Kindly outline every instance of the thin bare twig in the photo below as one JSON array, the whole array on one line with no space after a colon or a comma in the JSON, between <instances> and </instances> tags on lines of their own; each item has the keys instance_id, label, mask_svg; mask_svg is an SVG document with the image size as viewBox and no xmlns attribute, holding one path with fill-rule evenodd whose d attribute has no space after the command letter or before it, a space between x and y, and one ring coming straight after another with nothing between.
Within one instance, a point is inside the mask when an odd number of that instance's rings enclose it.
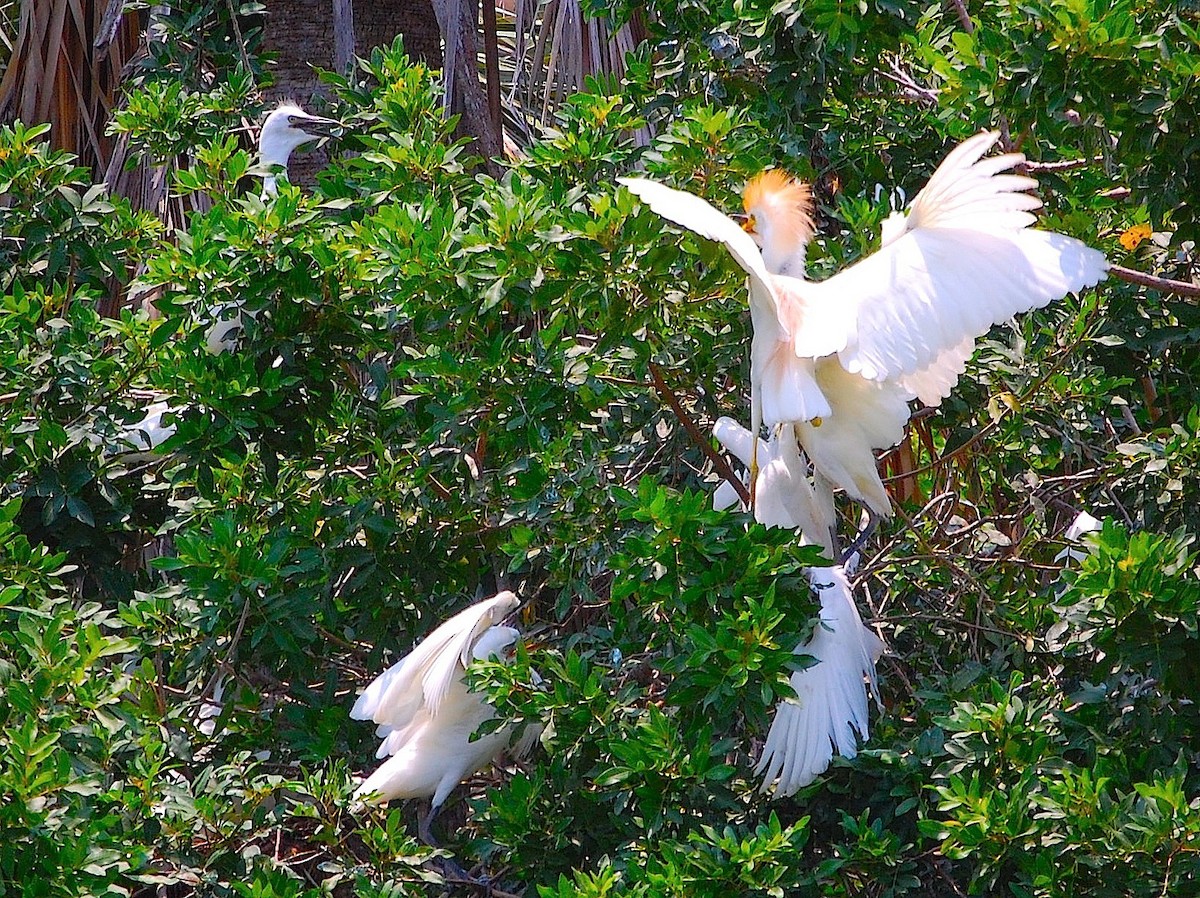
<instances>
[{"instance_id":1,"label":"thin bare twig","mask_svg":"<svg viewBox=\"0 0 1200 898\"><path fill-rule=\"evenodd\" d=\"M884 78L896 84L908 93L909 97L917 101L937 105L938 91L924 86L916 82L909 73L904 70L895 59L888 59L889 72L877 67L876 72Z\"/></svg>"},{"instance_id":2,"label":"thin bare twig","mask_svg":"<svg viewBox=\"0 0 1200 898\"><path fill-rule=\"evenodd\" d=\"M749 507L750 493L724 457L713 449L710 441L683 407L674 391L668 386L663 377L661 368L651 361L649 368L655 389L672 409L689 435L710 461L717 473L734 487L742 501ZM757 433L752 438L757 439Z\"/></svg>"},{"instance_id":3,"label":"thin bare twig","mask_svg":"<svg viewBox=\"0 0 1200 898\"><path fill-rule=\"evenodd\" d=\"M1041 162L1026 160L1024 164L1027 171L1034 172L1055 172L1079 169L1103 162L1103 157L1097 156L1093 158L1086 158L1063 160L1048 162Z\"/></svg>"}]
</instances>

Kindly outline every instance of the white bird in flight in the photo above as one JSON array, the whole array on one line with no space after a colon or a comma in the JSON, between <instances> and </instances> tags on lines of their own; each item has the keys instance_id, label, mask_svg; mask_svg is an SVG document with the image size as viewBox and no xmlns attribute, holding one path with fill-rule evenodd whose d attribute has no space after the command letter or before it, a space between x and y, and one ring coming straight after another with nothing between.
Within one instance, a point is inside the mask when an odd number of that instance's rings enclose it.
<instances>
[{"instance_id":1,"label":"white bird in flight","mask_svg":"<svg viewBox=\"0 0 1200 898\"><path fill-rule=\"evenodd\" d=\"M278 194L277 178L281 175L285 176L292 153L301 146L331 135L343 126L340 122L307 113L293 102L285 102L272 111L264 121L259 138L260 167L266 170L261 197L265 201ZM212 312L213 322L204 337L207 351L213 355L236 350L244 325L244 317L254 317L254 313L244 311L240 302L228 302L217 305Z\"/></svg>"},{"instance_id":2,"label":"white bird in flight","mask_svg":"<svg viewBox=\"0 0 1200 898\"><path fill-rule=\"evenodd\" d=\"M963 142L948 155L904 214L896 213L885 224L882 248L823 282L804 280L804 251L813 232L809 188L776 171L765 172L747 185L743 199L748 218L743 227L699 197L647 179L617 179L662 217L724 245L749 276L749 300L754 334L751 349L751 431L790 422L816 472L884 518L890 515L890 502L877 470L874 452L901 440L912 397L935 406L949 393L973 351L974 341L996 323L1098 283L1108 270L1103 254L1070 237L1030 227L1041 201L1025 192L1037 185L1032 178L1004 173L1025 161L1019 152L983 158L1000 135L985 131ZM757 481L757 453L750 464L752 490Z\"/></svg>"},{"instance_id":3,"label":"white bird in flight","mask_svg":"<svg viewBox=\"0 0 1200 898\"><path fill-rule=\"evenodd\" d=\"M419 822L419 834L428 844L435 844L428 826L455 786L490 763L512 744L513 730L506 726L471 741L482 724L496 716L485 695L469 691L465 673L472 660L505 656L517 640L519 631L499 623L520 604L513 592L504 591L489 599L474 604L439 626L407 655L369 684L350 711L351 718L376 722L382 742L375 757L388 759L357 788L353 798L380 804L395 798L431 798L430 810ZM513 753L520 754L538 737L541 728L527 727Z\"/></svg>"}]
</instances>

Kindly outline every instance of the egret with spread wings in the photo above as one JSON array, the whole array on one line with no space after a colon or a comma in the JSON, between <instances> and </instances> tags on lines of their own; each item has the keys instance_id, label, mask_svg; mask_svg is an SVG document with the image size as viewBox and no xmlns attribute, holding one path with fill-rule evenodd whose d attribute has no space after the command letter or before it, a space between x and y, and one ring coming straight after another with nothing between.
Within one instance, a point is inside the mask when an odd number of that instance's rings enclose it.
<instances>
[{"instance_id":1,"label":"egret with spread wings","mask_svg":"<svg viewBox=\"0 0 1200 898\"><path fill-rule=\"evenodd\" d=\"M1071 237L1031 227L1040 200L1026 192L1037 185L1033 179L1008 172L1025 161L1020 153L984 157L1000 135L986 131L963 142L949 154L905 212L886 221L882 248L821 283L804 279L804 250L813 233L808 189L777 172L768 172L748 184L743 198L748 220L743 226L694 195L639 177L618 180L662 217L725 245L749 277L749 302L754 333L751 348L751 431L790 422L816 472L881 516L890 516L890 503L876 469L874 451L894 444L902 437L912 397L934 406L947 396L972 353L975 340L995 324L1101 281L1108 267L1102 253ZM750 481L754 489L758 466L755 452Z\"/></svg>"}]
</instances>

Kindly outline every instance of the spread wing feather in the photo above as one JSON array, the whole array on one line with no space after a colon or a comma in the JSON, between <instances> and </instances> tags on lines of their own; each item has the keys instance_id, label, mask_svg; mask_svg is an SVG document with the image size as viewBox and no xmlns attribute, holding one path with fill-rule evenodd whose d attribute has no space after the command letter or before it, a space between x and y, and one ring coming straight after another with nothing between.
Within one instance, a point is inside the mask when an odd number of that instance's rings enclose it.
<instances>
[{"instance_id":1,"label":"spread wing feather","mask_svg":"<svg viewBox=\"0 0 1200 898\"><path fill-rule=\"evenodd\" d=\"M680 226L707 238L724 244L737 262L766 293L771 294L770 278L759 250L753 239L733 220L700 197L648 179L621 177L616 180L637 196L657 214Z\"/></svg>"},{"instance_id":2,"label":"spread wing feather","mask_svg":"<svg viewBox=\"0 0 1200 898\"><path fill-rule=\"evenodd\" d=\"M808 654L818 660L815 665L793 674L790 681L797 697L780 702L755 772L764 775L763 791L775 783L778 794L789 795L813 781L829 764L835 751L848 758L856 755L858 739L868 737L868 706L864 675L869 679L871 691L875 692L875 665L884 644L861 623L845 573L840 567L812 571L821 600L820 623L808 643L795 649L798 654Z\"/></svg>"},{"instance_id":3,"label":"spread wing feather","mask_svg":"<svg viewBox=\"0 0 1200 898\"><path fill-rule=\"evenodd\" d=\"M351 711L352 719L373 720L390 733L404 729L421 711L435 717L442 702L461 673L471 662L475 644L480 637L520 604L513 593L507 591L473 605L448 620L436 629L403 658L374 680L359 697Z\"/></svg>"},{"instance_id":4,"label":"spread wing feather","mask_svg":"<svg viewBox=\"0 0 1200 898\"><path fill-rule=\"evenodd\" d=\"M929 393L945 392L949 370L957 364L957 356L944 354L983 334L994 324L1100 282L1109 267L1102 253L1064 235L1028 228L1041 201L1025 192L1037 185L1031 178L1003 173L1024 160L1020 153L981 158L998 137L993 131L969 139L951 152L910 206L902 231L892 223L888 242L880 250L826 281L810 284L776 284L782 302L804 326L793 329L797 356L815 358L836 352L845 369L873 380L900 378L937 367Z\"/></svg>"},{"instance_id":5,"label":"spread wing feather","mask_svg":"<svg viewBox=\"0 0 1200 898\"><path fill-rule=\"evenodd\" d=\"M754 330L754 346L752 350L753 382L761 384L762 419L768 427L787 421L801 421L829 414L831 409L816 384L810 360L796 357L791 350L796 328L804 325L801 305L782 302L776 286L778 280L768 272L758 247L752 238L733 220L700 197L647 179L622 177L617 180L660 216L703 237L722 243L749 277L749 298Z\"/></svg>"}]
</instances>

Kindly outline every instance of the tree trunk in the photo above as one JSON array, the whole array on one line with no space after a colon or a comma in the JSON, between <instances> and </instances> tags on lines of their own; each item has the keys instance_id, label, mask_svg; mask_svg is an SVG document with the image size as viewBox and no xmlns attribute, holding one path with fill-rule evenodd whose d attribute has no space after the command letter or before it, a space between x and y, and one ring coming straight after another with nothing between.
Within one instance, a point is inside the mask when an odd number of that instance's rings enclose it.
<instances>
[{"instance_id":1,"label":"tree trunk","mask_svg":"<svg viewBox=\"0 0 1200 898\"><path fill-rule=\"evenodd\" d=\"M451 111L461 114L458 130L459 135L474 138L477 145L472 149L482 157L492 173L496 174L496 161L502 152L502 138L499 120L493 118L486 93L478 78L479 35L477 3L473 0L432 0L446 48L446 62L444 75L447 93L452 102Z\"/></svg>"}]
</instances>

